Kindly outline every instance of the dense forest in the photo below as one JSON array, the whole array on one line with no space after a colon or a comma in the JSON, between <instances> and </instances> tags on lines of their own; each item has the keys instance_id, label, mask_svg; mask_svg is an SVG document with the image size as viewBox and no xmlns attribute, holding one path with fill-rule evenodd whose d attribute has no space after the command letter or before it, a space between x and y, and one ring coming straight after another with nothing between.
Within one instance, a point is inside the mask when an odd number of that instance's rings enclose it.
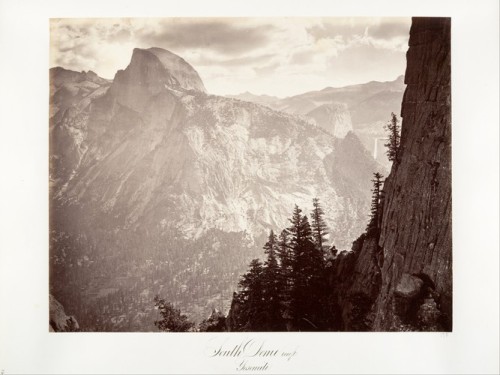
<instances>
[{"instance_id":1,"label":"dense forest","mask_svg":"<svg viewBox=\"0 0 500 375\"><path fill-rule=\"evenodd\" d=\"M328 261L336 256L334 245L329 248L326 244L327 228L323 220L323 211L319 202L316 198L313 202L314 209L311 214L311 222L298 206L295 206L288 228L283 229L278 238L272 230L264 247L267 258L263 263L258 258L251 261L248 272L244 274L239 284L240 290L234 294L231 308L228 319L228 329L232 331L272 331L299 330L303 331L320 330L330 330L334 324L330 321L333 315L328 302L329 292L327 287Z\"/></svg>"}]
</instances>

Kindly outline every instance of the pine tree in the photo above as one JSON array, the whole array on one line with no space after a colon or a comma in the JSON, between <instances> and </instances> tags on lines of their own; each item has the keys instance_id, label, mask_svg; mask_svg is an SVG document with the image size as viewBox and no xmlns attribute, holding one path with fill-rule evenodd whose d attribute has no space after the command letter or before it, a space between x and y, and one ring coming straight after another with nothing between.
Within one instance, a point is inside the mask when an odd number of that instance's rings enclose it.
<instances>
[{"instance_id":1,"label":"pine tree","mask_svg":"<svg viewBox=\"0 0 500 375\"><path fill-rule=\"evenodd\" d=\"M171 303L167 302L163 299L160 299L159 296L155 296L154 300L155 304L159 311L162 317L162 319L154 322L155 326L157 326L160 331L175 332L187 332L193 328L194 324L188 320L187 316L182 314L179 309L175 309Z\"/></svg>"},{"instance_id":2,"label":"pine tree","mask_svg":"<svg viewBox=\"0 0 500 375\"><path fill-rule=\"evenodd\" d=\"M293 283L293 250L290 244L290 232L285 228L280 234L278 244L278 255L280 270L280 279L281 290L280 297L282 313L285 320L291 318L291 311L290 306L291 294Z\"/></svg>"},{"instance_id":3,"label":"pine tree","mask_svg":"<svg viewBox=\"0 0 500 375\"><path fill-rule=\"evenodd\" d=\"M265 302L264 308L262 312L264 323L262 330L277 331L284 330L285 325L282 316L281 294L283 287L281 271L278 262L278 240L272 229L271 231L268 240L264 247L265 254L267 255L267 259L264 264L262 277L264 298Z\"/></svg>"},{"instance_id":4,"label":"pine tree","mask_svg":"<svg viewBox=\"0 0 500 375\"><path fill-rule=\"evenodd\" d=\"M292 216L292 218L288 220L293 224L288 228L289 237L290 241L290 247L295 250L295 255L297 249L299 249L301 245L308 241L313 242L311 227L308 220L306 216L302 216L302 211L296 204Z\"/></svg>"},{"instance_id":5,"label":"pine tree","mask_svg":"<svg viewBox=\"0 0 500 375\"><path fill-rule=\"evenodd\" d=\"M237 295L237 299L239 306L239 319L242 331L257 331L261 330L262 322L262 315L261 313L264 309L265 300L264 302L263 277L263 265L259 259L253 259L250 263L248 272L243 275L239 283L241 290Z\"/></svg>"},{"instance_id":6,"label":"pine tree","mask_svg":"<svg viewBox=\"0 0 500 375\"><path fill-rule=\"evenodd\" d=\"M290 243L292 250L292 286L290 302L290 309L293 325L295 329L304 330L315 330L319 329L319 323L318 319L321 309L320 295L321 291L321 281L323 276L324 264L323 254L315 245L312 230L306 215L302 216L299 208L296 205L290 222L293 224L288 229L291 238Z\"/></svg>"},{"instance_id":7,"label":"pine tree","mask_svg":"<svg viewBox=\"0 0 500 375\"><path fill-rule=\"evenodd\" d=\"M369 223L367 227L367 232L369 235L378 233L379 227L379 220L381 191L382 181L383 176L378 172L376 172L372 181L373 185L372 193L371 210L370 219Z\"/></svg>"},{"instance_id":8,"label":"pine tree","mask_svg":"<svg viewBox=\"0 0 500 375\"><path fill-rule=\"evenodd\" d=\"M391 112L391 120L383 127L388 133L388 142L383 145L387 147L387 151L386 153L388 157L389 161L393 162L398 160L398 157L400 145L400 128L398 120L395 114Z\"/></svg>"},{"instance_id":9,"label":"pine tree","mask_svg":"<svg viewBox=\"0 0 500 375\"><path fill-rule=\"evenodd\" d=\"M291 269L291 260L290 239L290 235L288 230L284 228L280 234L278 242L277 256L279 261L280 267L284 273L288 273L287 271Z\"/></svg>"},{"instance_id":10,"label":"pine tree","mask_svg":"<svg viewBox=\"0 0 500 375\"><path fill-rule=\"evenodd\" d=\"M271 230L269 235L268 240L264 246L264 252L267 256L267 261L266 259L265 265L267 268L275 270L278 269L278 260L277 256L278 250L278 240L276 236L273 231L274 230Z\"/></svg>"},{"instance_id":11,"label":"pine tree","mask_svg":"<svg viewBox=\"0 0 500 375\"><path fill-rule=\"evenodd\" d=\"M328 228L324 220L323 215L324 217L324 212L319 202L319 198L313 198L313 210L311 214L312 222L312 227L314 242L317 248L323 253L325 249L325 246L327 241L325 237L328 233Z\"/></svg>"}]
</instances>

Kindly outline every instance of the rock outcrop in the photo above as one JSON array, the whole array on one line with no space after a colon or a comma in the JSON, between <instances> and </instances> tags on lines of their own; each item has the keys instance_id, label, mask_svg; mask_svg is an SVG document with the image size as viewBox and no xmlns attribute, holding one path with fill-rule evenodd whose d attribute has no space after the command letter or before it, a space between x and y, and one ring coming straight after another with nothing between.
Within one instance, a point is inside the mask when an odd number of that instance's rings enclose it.
<instances>
[{"instance_id":1,"label":"rock outcrop","mask_svg":"<svg viewBox=\"0 0 500 375\"><path fill-rule=\"evenodd\" d=\"M384 313L378 313L374 323L374 330L395 330L401 322L417 330L422 322L412 314L423 314L424 304L435 305L439 311L438 318L435 323L436 329L451 330L452 304L451 152L451 82L450 19L438 18L414 18L411 28L405 80L407 87L403 100L401 114L403 118L400 156L384 185L385 199L379 244L383 249L382 287L375 305L375 311ZM403 299L415 309L401 316L397 310L398 297ZM409 288L415 290L402 297L400 292Z\"/></svg>"},{"instance_id":2,"label":"rock outcrop","mask_svg":"<svg viewBox=\"0 0 500 375\"><path fill-rule=\"evenodd\" d=\"M307 113L306 117L310 118L313 122L338 138L344 138L349 132L353 130L350 113L346 104L342 103L331 103L329 104L324 104Z\"/></svg>"},{"instance_id":3,"label":"rock outcrop","mask_svg":"<svg viewBox=\"0 0 500 375\"><path fill-rule=\"evenodd\" d=\"M77 321L74 316L70 316L66 315L64 308L52 295L49 295L49 332L73 332L78 330L79 326Z\"/></svg>"},{"instance_id":4,"label":"rock outcrop","mask_svg":"<svg viewBox=\"0 0 500 375\"><path fill-rule=\"evenodd\" d=\"M364 235L354 243L353 251L335 258L331 273L331 284L335 289L332 298L338 308L339 330L405 331L410 330L450 331L452 327L452 254L451 209L451 101L450 78L450 18L414 18L411 28L405 80L407 87L403 100L401 114L403 118L401 144L398 156L384 185L383 199L381 203L382 215L379 225L380 233Z\"/></svg>"}]
</instances>

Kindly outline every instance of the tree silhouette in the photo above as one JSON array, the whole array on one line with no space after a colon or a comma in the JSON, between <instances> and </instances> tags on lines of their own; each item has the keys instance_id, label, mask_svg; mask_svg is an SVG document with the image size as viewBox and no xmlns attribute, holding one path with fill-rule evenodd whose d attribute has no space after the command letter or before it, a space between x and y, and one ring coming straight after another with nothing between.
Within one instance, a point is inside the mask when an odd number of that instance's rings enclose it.
<instances>
[{"instance_id":1,"label":"tree silhouette","mask_svg":"<svg viewBox=\"0 0 500 375\"><path fill-rule=\"evenodd\" d=\"M279 236L278 247L278 256L280 268L280 272L281 298L282 315L287 319L291 317L290 306L291 293L293 285L293 250L290 244L290 234L287 229L283 229Z\"/></svg>"},{"instance_id":2,"label":"tree silhouette","mask_svg":"<svg viewBox=\"0 0 500 375\"><path fill-rule=\"evenodd\" d=\"M307 217L301 215L301 211L296 205L290 221L292 225L288 228L291 238L290 244L293 250L292 265L292 287L290 303L290 308L292 323L295 328L299 330L317 330L319 325L317 318L319 312L321 308L320 296L321 290L320 285L320 281L323 275L324 262L323 253L315 246L312 234L312 230Z\"/></svg>"},{"instance_id":3,"label":"tree silhouette","mask_svg":"<svg viewBox=\"0 0 500 375\"><path fill-rule=\"evenodd\" d=\"M391 112L391 120L383 127L388 133L388 142L383 145L387 147L386 155L388 156L389 161L393 162L398 160L399 151L400 145L400 128L399 123L395 114Z\"/></svg>"},{"instance_id":4,"label":"tree silhouette","mask_svg":"<svg viewBox=\"0 0 500 375\"><path fill-rule=\"evenodd\" d=\"M262 330L269 331L280 331L285 328L282 316L281 293L283 286L283 279L281 275L281 269L278 263L278 240L272 229L271 231L268 240L264 246L264 250L268 260L265 261L262 275L263 283L263 297L266 302L262 311L264 323Z\"/></svg>"},{"instance_id":5,"label":"tree silhouette","mask_svg":"<svg viewBox=\"0 0 500 375\"><path fill-rule=\"evenodd\" d=\"M311 214L312 223L311 224L313 235L314 242L317 248L323 253L325 249L326 242L327 242L325 237L328 233L328 228L324 220L323 215L324 217L324 212L319 202L319 198L313 198L313 210Z\"/></svg>"},{"instance_id":6,"label":"tree silhouette","mask_svg":"<svg viewBox=\"0 0 500 375\"><path fill-rule=\"evenodd\" d=\"M211 314L208 319L203 320L200 324L199 327L200 332L222 332L226 331L226 317L219 310L213 309Z\"/></svg>"},{"instance_id":7,"label":"tree silhouette","mask_svg":"<svg viewBox=\"0 0 500 375\"><path fill-rule=\"evenodd\" d=\"M163 299L160 299L159 296L155 296L154 300L155 304L159 311L162 317L162 319L154 322L155 326L157 326L160 331L173 332L186 332L190 330L194 327L194 323L189 321L186 315L181 314L180 309L175 309L171 303L167 302Z\"/></svg>"},{"instance_id":8,"label":"tree silhouette","mask_svg":"<svg viewBox=\"0 0 500 375\"><path fill-rule=\"evenodd\" d=\"M248 272L243 275L239 283L240 291L237 296L237 301L239 305L240 313L239 318L242 331L257 331L261 330L263 317L261 313L263 311L265 303L264 299L263 280L263 265L259 259L253 259L250 263Z\"/></svg>"},{"instance_id":9,"label":"tree silhouette","mask_svg":"<svg viewBox=\"0 0 500 375\"><path fill-rule=\"evenodd\" d=\"M380 205L381 191L381 187L383 183L382 180L383 176L377 171L374 175L374 179L371 180L373 184L372 194L371 207L370 220L366 230L369 235L378 233L379 227Z\"/></svg>"},{"instance_id":10,"label":"tree silhouette","mask_svg":"<svg viewBox=\"0 0 500 375\"><path fill-rule=\"evenodd\" d=\"M327 229L322 217L323 211L317 199L313 201L313 227L309 224L308 216L302 215L302 211L296 204L290 220L290 226L281 232L278 239L272 230L264 247L267 258L263 265L257 258L251 262L248 272L244 274L239 284L240 292L234 293L228 320L228 329L234 331L268 331L299 330L306 331L328 329L332 324L332 316L328 298L326 263L324 252Z\"/></svg>"}]
</instances>

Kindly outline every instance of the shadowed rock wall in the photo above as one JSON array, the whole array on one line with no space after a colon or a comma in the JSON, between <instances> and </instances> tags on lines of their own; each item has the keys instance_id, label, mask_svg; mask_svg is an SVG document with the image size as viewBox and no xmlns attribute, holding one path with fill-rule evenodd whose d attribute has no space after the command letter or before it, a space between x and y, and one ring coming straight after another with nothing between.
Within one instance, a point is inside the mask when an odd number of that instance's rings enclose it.
<instances>
[{"instance_id":1,"label":"shadowed rock wall","mask_svg":"<svg viewBox=\"0 0 500 375\"><path fill-rule=\"evenodd\" d=\"M346 330L405 331L410 330L439 331L450 331L452 327L452 259L451 192L451 129L450 34L451 18L413 18L410 34L405 81L407 85L401 109L402 123L401 146L398 156L384 185L384 198L381 204L382 214L379 233L366 237L362 236L353 247L353 252L344 257L340 257L334 262L331 280L338 309L337 318L341 321L339 329Z\"/></svg>"}]
</instances>

